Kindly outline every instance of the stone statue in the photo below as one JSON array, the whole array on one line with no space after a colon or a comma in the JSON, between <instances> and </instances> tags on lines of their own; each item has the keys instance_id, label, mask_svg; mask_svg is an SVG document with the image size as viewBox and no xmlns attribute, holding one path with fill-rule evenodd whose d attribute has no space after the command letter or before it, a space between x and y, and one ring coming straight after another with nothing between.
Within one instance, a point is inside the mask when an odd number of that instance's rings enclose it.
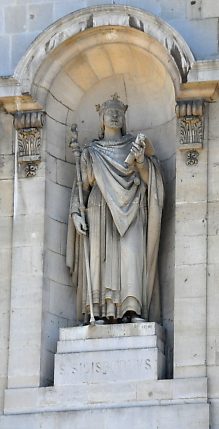
<instances>
[{"instance_id":1,"label":"stone statue","mask_svg":"<svg viewBox=\"0 0 219 429\"><path fill-rule=\"evenodd\" d=\"M138 134L136 140L131 134L126 134L125 113L128 106L123 104L119 99L118 95L114 94L113 98L96 107L100 118L99 139L92 142L82 150L80 162L83 198L85 206L85 222L80 210L79 191L77 182L73 186L70 207L67 246L67 264L70 268L72 276L73 284L77 286L77 303L78 319L87 322L90 314L90 304L88 298L83 246L83 236L87 235L89 242L89 260L92 294L93 312L96 320L100 323L160 321L160 306L157 264L162 210L163 204L163 184L158 162L155 156L151 142L142 134Z\"/></svg>"}]
</instances>

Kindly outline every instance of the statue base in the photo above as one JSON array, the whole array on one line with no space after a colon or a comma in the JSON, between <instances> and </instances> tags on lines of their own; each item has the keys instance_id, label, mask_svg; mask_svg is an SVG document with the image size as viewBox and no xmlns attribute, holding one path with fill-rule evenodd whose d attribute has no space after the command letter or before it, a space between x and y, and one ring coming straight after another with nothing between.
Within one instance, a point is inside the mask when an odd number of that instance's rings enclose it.
<instances>
[{"instance_id":1,"label":"statue base","mask_svg":"<svg viewBox=\"0 0 219 429\"><path fill-rule=\"evenodd\" d=\"M164 334L164 329L159 325L155 323L129 323L127 324L122 324L86 326L60 329L60 338L57 347L57 353L55 357L55 364L54 385L57 386L87 384L107 383L114 382L154 380L165 378Z\"/></svg>"},{"instance_id":2,"label":"statue base","mask_svg":"<svg viewBox=\"0 0 219 429\"><path fill-rule=\"evenodd\" d=\"M164 329L155 323L128 324L80 327L61 329L57 353L55 357L55 386L34 388L6 389L5 395L4 413L8 419L7 427L23 428L22 414L28 414L29 427L38 428L42 425L47 429L53 428L55 423L63 429L75 428L98 428L131 429L135 427L142 429L146 427L153 429L179 429L192 425L193 429L207 429L209 425L209 406L207 402L207 378L161 379L165 376L164 339Z\"/></svg>"}]
</instances>

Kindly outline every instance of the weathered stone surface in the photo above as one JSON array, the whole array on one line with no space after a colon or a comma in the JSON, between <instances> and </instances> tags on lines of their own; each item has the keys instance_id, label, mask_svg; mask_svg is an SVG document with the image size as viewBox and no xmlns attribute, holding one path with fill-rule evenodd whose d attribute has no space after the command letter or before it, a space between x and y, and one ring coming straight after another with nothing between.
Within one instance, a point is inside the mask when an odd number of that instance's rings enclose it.
<instances>
[{"instance_id":1,"label":"weathered stone surface","mask_svg":"<svg viewBox=\"0 0 219 429\"><path fill-rule=\"evenodd\" d=\"M62 255L65 255L66 251L66 245L67 229L67 225L61 222L60 222L48 217L46 223L46 235L47 245L48 249L52 250L52 251Z\"/></svg>"},{"instance_id":2,"label":"weathered stone surface","mask_svg":"<svg viewBox=\"0 0 219 429\"><path fill-rule=\"evenodd\" d=\"M64 70L63 69L55 79L52 86L51 90L51 94L58 100L56 101L61 101L64 106L68 107L68 109L74 113L80 100L83 96L84 93L82 89L83 88L78 87L74 81L72 81ZM73 98L70 91L69 91L70 87L74 92L74 96Z\"/></svg>"},{"instance_id":3,"label":"weathered stone surface","mask_svg":"<svg viewBox=\"0 0 219 429\"><path fill-rule=\"evenodd\" d=\"M28 262L28 253L30 249L39 246L43 246L43 232L44 232L43 228L42 219L40 214L34 215L30 214L18 216L16 220L17 233L16 234L16 240L13 245L18 248L25 252L25 249L27 249L26 256ZM33 265L34 256L32 254L30 265ZM29 266L26 266L27 271ZM25 223L25 229L23 227ZM33 251L34 253L34 248Z\"/></svg>"},{"instance_id":4,"label":"weathered stone surface","mask_svg":"<svg viewBox=\"0 0 219 429\"><path fill-rule=\"evenodd\" d=\"M13 185L14 185L12 180L1 180L0 183L0 210L1 216L12 216L13 214Z\"/></svg>"},{"instance_id":5,"label":"weathered stone surface","mask_svg":"<svg viewBox=\"0 0 219 429\"><path fill-rule=\"evenodd\" d=\"M159 325L155 323L134 323L130 324L112 324L100 326L96 325L95 327L90 326L80 327L74 328L76 327L60 330L60 340L63 341L87 339L104 338L110 338L128 336L126 337L135 336L150 336L157 335L159 339L164 339L164 335L163 328Z\"/></svg>"},{"instance_id":6,"label":"weathered stone surface","mask_svg":"<svg viewBox=\"0 0 219 429\"><path fill-rule=\"evenodd\" d=\"M208 202L208 235L211 236L217 236L219 233L219 227L218 223L219 213L219 201L211 201L213 202Z\"/></svg>"},{"instance_id":7,"label":"weathered stone surface","mask_svg":"<svg viewBox=\"0 0 219 429\"><path fill-rule=\"evenodd\" d=\"M84 400L88 402L88 407L92 404L94 396L98 394L98 401L100 404L112 401L115 404L122 399L123 394L124 396L124 402L132 400L148 401L148 405L155 405L158 400L162 401L163 405L168 405L167 401L187 399L188 402L195 397L199 400L204 401L206 398L206 378L195 379L181 380L160 380L156 381L152 380L137 383L133 382L132 384L125 382L119 384L119 389L116 390L116 384L105 386L105 391L106 397L103 392L104 385L99 384L98 386L93 385L87 386L74 386L74 388L70 386L57 386L55 390L54 387L38 389L18 389L24 399L23 404L25 408L35 403L34 399L43 395L46 402L38 404L42 409L52 409L55 405L55 400L59 400L59 396L65 393L69 408L71 405L70 401L72 401L72 408L76 408L78 404L74 404L75 398L77 398L79 402ZM11 399L12 403L16 396L11 389L6 392L7 403ZM53 396L54 400L53 404L47 404L48 398ZM63 408L65 408L67 404L63 404ZM30 400L27 403L28 395ZM15 408L19 409L18 404Z\"/></svg>"},{"instance_id":8,"label":"weathered stone surface","mask_svg":"<svg viewBox=\"0 0 219 429\"><path fill-rule=\"evenodd\" d=\"M75 319L75 289L71 286L63 286L63 284L49 280L49 310L51 313L66 319L69 321ZM56 342L54 346L57 346ZM66 326L66 323L63 325Z\"/></svg>"},{"instance_id":9,"label":"weathered stone surface","mask_svg":"<svg viewBox=\"0 0 219 429\"><path fill-rule=\"evenodd\" d=\"M35 4L28 3L28 11L27 28L29 32L32 32L42 30L49 25L47 24L52 21L53 15L53 4L50 2L45 2L42 4L36 4L36 1Z\"/></svg>"},{"instance_id":10,"label":"weathered stone surface","mask_svg":"<svg viewBox=\"0 0 219 429\"><path fill-rule=\"evenodd\" d=\"M95 350L95 351L110 350L114 350L117 344L118 350L124 350L130 348L143 348L146 346L145 339L142 335L141 337L124 337L112 338L107 338L107 340L101 341L97 339L76 340L60 341L57 344L57 353L68 353L73 351L76 352L85 352ZM150 335L152 336L147 337L147 348L157 348L164 353L164 343L154 335Z\"/></svg>"},{"instance_id":11,"label":"weathered stone surface","mask_svg":"<svg viewBox=\"0 0 219 429\"><path fill-rule=\"evenodd\" d=\"M92 405L97 398L104 407L104 398L115 405L123 400L128 402L141 400L141 408L135 403L135 408L125 409L77 413L55 413L63 403L66 410L94 406L84 402L86 388L80 392L69 388L68 393L50 388L42 390L34 396L30 391L13 391L13 404L8 410L31 412L53 409L53 413L0 418L0 425L3 429L15 427L19 429L53 427L55 423L66 428L73 424L81 428L86 427L89 418L91 427L112 427L112 418L115 426L135 427L137 420L140 428L148 421L152 429L158 426L162 429L189 426L195 428L208 428L207 406L199 404L207 398L197 387L198 377L205 373L205 358L206 325L205 303L207 292L207 354L209 385L209 396L215 398L211 403L211 428L218 429L218 368L219 362L218 321L218 281L219 277L218 262L218 159L218 102L209 105L209 143L208 162L204 148L198 167L190 170L185 167L183 155L177 155L177 184L176 237L173 233L175 156L174 103L174 91L161 68L147 69L147 61L140 61L133 49L130 54L124 45L117 51L93 46L89 50L86 38L86 69L80 74L80 67L69 75L77 77L78 86L69 78L64 69L66 58L74 60L73 44L69 44L68 56L59 54L43 71L46 85L53 81L51 91L61 103L48 102L48 114L69 126L78 118L83 139L96 137L93 132L96 125L92 116L86 119L91 105L101 101L104 80L112 76L108 81L110 93L113 86L123 87L129 98L136 100L141 96L146 107L148 99L156 101L147 108L141 105L141 114L137 114L139 106L132 110L128 124L130 130L137 130L137 124L145 126L145 131L155 143L164 172L167 198L161 260L161 275L164 298L164 323L172 337L170 321L173 317L173 291L175 294L175 376L184 379L148 384L111 386L107 391L105 385L92 388L89 393ZM20 199L15 208L23 215L16 218L15 265L18 274L16 287L12 291L16 316L14 321L12 311L12 339L15 343L13 364L19 366L22 360L25 368L30 365L29 381L14 373L15 384L37 385L40 379L35 369L39 367L39 356L42 346L39 328L41 320L32 316L32 312L21 313L20 308L25 306L42 314L42 302L38 297L34 270L39 270L43 249L35 247L37 243L43 244L43 225L40 221L40 216L44 216L44 188L40 185L36 189L33 181L30 186L18 185ZM48 248L64 260L66 231L67 208L70 196L64 187L71 187L71 169L72 155L69 149L66 128L48 117L46 147L52 155L47 158L48 178L54 183L47 188L46 203L51 218L45 226ZM23 0L23 9L29 12L18 21L17 6L12 0L2 0L0 13L2 63L0 74L9 74L39 29L74 9L95 4L91 0L73 3L69 1L46 1L47 13L42 17L43 2L39 0L32 2ZM217 2L210 0L191 2L166 0L139 2L128 0L127 4L147 9L166 19L183 34L197 58L216 58L218 47L217 27L218 7ZM43 303L48 299L48 325L43 325L49 338L40 365L45 365L43 372L43 383L52 382L53 370L53 359L59 326L67 326L71 317L71 301L74 290L61 282L66 281L61 261L56 270L56 259L51 258L50 269L52 279L48 283L48 295ZM1 327L5 331L1 340L3 357L0 363L1 393L6 384L7 349L9 318L11 223L14 181L0 185L5 199L1 204L0 236L3 249L1 255ZM14 165L12 151L12 117L1 113L2 119L0 129L1 146L0 150L4 155L4 164L1 177L7 181L13 176ZM217 61L197 62L188 75L198 83L195 92L196 96L203 95L204 87L199 81L218 81ZM127 18L121 17L117 22L114 13L111 22L128 23ZM159 85L155 88L151 78L159 73ZM84 79L84 87L89 87L89 97L80 86L80 79ZM6 11L9 7L16 20L8 20ZM45 100L46 90L41 88L36 94ZM4 85L4 95L11 94L12 87ZM142 401L152 401L153 407L142 407ZM133 74L129 80L124 73L125 67ZM20 27L26 19L28 28L26 33ZM173 271L176 244L176 265L175 278ZM185 377L198 376L186 384ZM27 354L27 358L18 350L20 345ZM3 16L6 16L7 26L1 25ZM84 37L83 23L77 24ZM184 10L186 5L189 22L185 19ZM106 16L101 22L109 23L111 18ZM169 89L164 98L162 86ZM98 82L94 89L88 86L93 82ZM33 68L35 72L40 64L36 61ZM15 331L19 332L21 343L16 338ZM22 31L13 35L5 31ZM182 383L182 388L173 384L177 381ZM25 78L32 80L29 70ZM116 72L124 74L117 80ZM78 60L83 61L83 49ZM141 80L147 74L147 84ZM140 69L137 79L132 77ZM173 389L179 389L180 393L172 393ZM66 340L66 351L71 346ZM206 210L207 195L210 202ZM32 354L31 343L36 356ZM97 42L101 43L102 33ZM61 70L57 76L55 70ZM98 100L94 100L95 92ZM35 341L37 336L38 349Z\"/></svg>"},{"instance_id":12,"label":"weathered stone surface","mask_svg":"<svg viewBox=\"0 0 219 429\"><path fill-rule=\"evenodd\" d=\"M71 285L71 280L68 269L67 269L65 260L65 256L59 254L55 252L48 250L47 259L47 263L46 274L49 279L55 281L64 285Z\"/></svg>"},{"instance_id":13,"label":"weathered stone surface","mask_svg":"<svg viewBox=\"0 0 219 429\"><path fill-rule=\"evenodd\" d=\"M12 155L0 155L0 180L3 179L10 179L13 177L14 173L14 156Z\"/></svg>"},{"instance_id":14,"label":"weathered stone surface","mask_svg":"<svg viewBox=\"0 0 219 429\"><path fill-rule=\"evenodd\" d=\"M186 203L182 204L176 204L176 233L179 237L182 236L189 237L202 235L206 235L207 221L207 208L205 202L200 202L194 203L196 202Z\"/></svg>"},{"instance_id":15,"label":"weathered stone surface","mask_svg":"<svg viewBox=\"0 0 219 429\"><path fill-rule=\"evenodd\" d=\"M64 124L60 124L54 120L48 117L47 118L47 146L46 148L49 154L59 159L65 160L65 143L64 145L65 139L66 128Z\"/></svg>"},{"instance_id":16,"label":"weathered stone surface","mask_svg":"<svg viewBox=\"0 0 219 429\"><path fill-rule=\"evenodd\" d=\"M47 188L47 195L48 195L46 203L47 211L49 217L61 222L67 223L68 216L69 204L70 199L71 189L66 187L55 184L49 181L48 180L46 190Z\"/></svg>"},{"instance_id":17,"label":"weathered stone surface","mask_svg":"<svg viewBox=\"0 0 219 429\"><path fill-rule=\"evenodd\" d=\"M31 180L21 179L17 182L16 191L15 190L16 197L14 211L15 209L16 216L29 215L39 215L43 213L44 209L44 202L45 194L44 196L45 188L45 183L42 177L37 176ZM34 192L34 200L32 197Z\"/></svg>"},{"instance_id":18,"label":"weathered stone surface","mask_svg":"<svg viewBox=\"0 0 219 429\"><path fill-rule=\"evenodd\" d=\"M61 185L72 189L73 179L74 174L75 172L75 168L71 163L60 161L62 160L57 160L57 183ZM73 156L72 154L72 158L73 160Z\"/></svg>"},{"instance_id":19,"label":"weathered stone surface","mask_svg":"<svg viewBox=\"0 0 219 429\"><path fill-rule=\"evenodd\" d=\"M167 20L176 18L181 19L185 16L186 12L186 3L184 0L180 0L176 2L173 0L161 0L160 3L161 10L161 14L160 14L164 20L168 19ZM153 10L152 13L154 13Z\"/></svg>"},{"instance_id":20,"label":"weathered stone surface","mask_svg":"<svg viewBox=\"0 0 219 429\"><path fill-rule=\"evenodd\" d=\"M14 6L9 6L4 9L5 15L5 29L7 33L19 33L23 32L27 29L26 16L27 6L25 5L12 5Z\"/></svg>"},{"instance_id":21,"label":"weathered stone surface","mask_svg":"<svg viewBox=\"0 0 219 429\"><path fill-rule=\"evenodd\" d=\"M0 69L0 74L1 76L10 75L11 73L11 68L10 59L9 55L5 57L5 53L8 52L9 52L10 40L10 39L9 35L5 34L0 36L0 54L2 59L4 55L5 61L3 62L1 62Z\"/></svg>"},{"instance_id":22,"label":"weathered stone surface","mask_svg":"<svg viewBox=\"0 0 219 429\"><path fill-rule=\"evenodd\" d=\"M206 292L206 281L205 277L206 273L206 268L205 264L201 265L202 264L187 264L189 265L182 264L184 265L177 265L175 272L175 279L177 286L175 293L175 299L187 298L192 300L192 298L197 298L204 297Z\"/></svg>"},{"instance_id":23,"label":"weathered stone surface","mask_svg":"<svg viewBox=\"0 0 219 429\"><path fill-rule=\"evenodd\" d=\"M208 368L209 384L208 389L209 387L209 391L208 393L210 398L219 398L219 366L217 365L209 365Z\"/></svg>"},{"instance_id":24,"label":"weathered stone surface","mask_svg":"<svg viewBox=\"0 0 219 429\"><path fill-rule=\"evenodd\" d=\"M98 425L105 426L105 429L110 429L113 420L115 429L118 429L122 427L131 428L139 421L138 425L138 429L145 429L145 421L149 422L152 429L156 429L158 424L161 429L174 429L177 421L178 428L183 429L185 424L195 429L204 429L208 427L209 411L209 406L206 404L182 404L171 406L172 405L163 406L163 404L157 407L151 406L142 408L142 406L138 407L115 408L108 410L83 410L83 412L54 413L49 413L46 419L44 414L26 416L26 423L24 424L23 416L8 416L0 417L0 422L3 429L7 429L11 426L12 427L16 424L17 429L28 429L30 426L34 429L38 429L41 423L42 429L50 429L54 421L64 429L68 429L72 424L72 420L76 426L85 429L89 420L91 429L95 429ZM139 412L143 418L139 420Z\"/></svg>"},{"instance_id":25,"label":"weathered stone surface","mask_svg":"<svg viewBox=\"0 0 219 429\"><path fill-rule=\"evenodd\" d=\"M116 25L136 26L136 25L131 25L133 20L138 23L137 27L139 27L141 21L142 30L144 30L144 16L140 13L135 11L135 12L130 11L131 17L137 13L137 16L134 16L132 20L129 19L128 15L124 15L124 11L121 15L118 12L119 7L115 8L116 12L109 11L105 9L105 14L101 17L103 9L100 9L101 13L98 13L97 9L93 11L92 25L96 27L99 26L108 25L112 24ZM76 22L74 29L72 26L73 33L72 35L81 30L82 31L89 26L91 26L89 19L91 15L83 17L83 18L80 22ZM52 45L54 49L55 44L57 47L57 42L56 38L52 37L52 41L50 40L46 47L47 52L51 50ZM190 54L188 51L187 55L182 55L181 59L190 58ZM65 31L62 31L62 40L64 40L66 36ZM169 40L166 46L171 47L173 41ZM37 55L33 55L34 57L35 67L37 62ZM153 21L152 26L156 25L157 21ZM165 40L169 39L169 35L165 37ZM181 50L180 44L178 47L179 51ZM163 35L160 32L161 40ZM176 44L177 37L174 38ZM38 52L40 55L43 51ZM68 33L69 38L71 34ZM151 18L149 15L149 21ZM107 6L108 8L111 6Z\"/></svg>"},{"instance_id":26,"label":"weathered stone surface","mask_svg":"<svg viewBox=\"0 0 219 429\"><path fill-rule=\"evenodd\" d=\"M93 385L69 386L61 386L37 389L19 389L19 397L14 389L6 391L6 398L5 409L6 413L10 413L43 411L68 410L68 415L71 415L69 410L83 410L82 414L84 415L86 409L91 409L94 419L90 420L91 428L96 422L95 415L98 408L104 408L104 415L107 416L109 412L106 408L107 404L119 410L122 405L123 409L123 416L125 416L129 408L133 414L134 408L141 404L142 409L141 413L145 411L149 418L152 407L156 413L157 419L161 417L161 409L166 410L168 419L172 413L173 423L170 427L172 419L170 419L167 426L167 422L160 423L161 428L171 427L174 429L175 419L173 411L177 409L178 421L179 427L183 427L181 420L181 412L179 419L178 411L184 407L186 402L186 409L190 416L190 422L194 428L198 428L198 424L203 424L203 428L207 428L205 419L208 415L205 408L206 396L206 378L196 379L180 380L166 380L137 382L127 383L129 382ZM196 412L195 416L191 416L189 411L193 405ZM200 407L199 416L197 420L197 409ZM49 414L47 414L47 418L43 419L45 425ZM205 416L203 422L201 416ZM132 427L128 422L128 427Z\"/></svg>"},{"instance_id":27,"label":"weathered stone surface","mask_svg":"<svg viewBox=\"0 0 219 429\"><path fill-rule=\"evenodd\" d=\"M53 156L48 153L46 155L46 170L47 178L55 183L57 182L57 158Z\"/></svg>"},{"instance_id":28,"label":"weathered stone surface","mask_svg":"<svg viewBox=\"0 0 219 429\"><path fill-rule=\"evenodd\" d=\"M53 353L53 367L54 365L54 353L56 352L58 337L59 339L59 329L65 328L68 326L68 322L67 318L63 317L63 315L59 315L59 316L55 314L51 311L47 313L45 323L44 325L45 329L44 335L44 339L47 339L46 344L46 350ZM52 307L50 307L51 309L52 310Z\"/></svg>"},{"instance_id":29,"label":"weathered stone surface","mask_svg":"<svg viewBox=\"0 0 219 429\"><path fill-rule=\"evenodd\" d=\"M178 244L176 251L176 263L177 265L200 264L205 264L206 262L206 237L203 233L203 235L192 236L188 237L188 236L181 237L181 239L179 243Z\"/></svg>"},{"instance_id":30,"label":"weathered stone surface","mask_svg":"<svg viewBox=\"0 0 219 429\"><path fill-rule=\"evenodd\" d=\"M12 71L14 70L18 63L21 57L22 58L23 57L31 42L35 39L38 34L38 32L30 32L32 33L26 32L21 32L17 34L12 33L11 38L12 47L11 54L11 67Z\"/></svg>"},{"instance_id":31,"label":"weathered stone surface","mask_svg":"<svg viewBox=\"0 0 219 429\"><path fill-rule=\"evenodd\" d=\"M214 0L205 0L201 5L201 17L204 18L209 18L216 17L216 19L219 15L219 4L214 2Z\"/></svg>"},{"instance_id":32,"label":"weathered stone surface","mask_svg":"<svg viewBox=\"0 0 219 429\"><path fill-rule=\"evenodd\" d=\"M196 166L190 166L190 167L185 164L185 159L183 153L179 153L177 156L178 161L180 166L180 170L176 178L176 186L177 192L176 199L177 197L177 202L182 203L189 203L202 202L206 201L206 193L207 185L206 180L207 166L206 161L201 159L205 156L202 150L199 162L199 168Z\"/></svg>"},{"instance_id":33,"label":"weathered stone surface","mask_svg":"<svg viewBox=\"0 0 219 429\"><path fill-rule=\"evenodd\" d=\"M119 350L112 350L105 352L104 351L79 353L57 354L55 360L55 377L54 381L55 385L70 385L88 383L103 383L116 382L128 380L133 381L137 379L146 380L161 378L164 374L164 369L162 368L164 364L164 357L156 348L146 349L146 348L133 350L127 349L122 352Z\"/></svg>"},{"instance_id":34,"label":"weathered stone surface","mask_svg":"<svg viewBox=\"0 0 219 429\"><path fill-rule=\"evenodd\" d=\"M47 114L49 117L55 121L64 125L66 125L66 121L67 117L68 109L65 105L57 100L54 96L50 95L49 94L47 101Z\"/></svg>"},{"instance_id":35,"label":"weathered stone surface","mask_svg":"<svg viewBox=\"0 0 219 429\"><path fill-rule=\"evenodd\" d=\"M217 139L219 135L219 125L217 120L218 116L219 108L219 103L217 102L215 103L210 103L209 106L209 139L212 140ZM210 140L209 144L209 148L214 150L216 149L214 143L212 143Z\"/></svg>"},{"instance_id":36,"label":"weathered stone surface","mask_svg":"<svg viewBox=\"0 0 219 429\"><path fill-rule=\"evenodd\" d=\"M12 124L13 122L12 116L1 112L0 115L0 136L1 142L0 149L0 153L4 155L12 154L13 128ZM1 43L0 46L2 46Z\"/></svg>"},{"instance_id":37,"label":"weathered stone surface","mask_svg":"<svg viewBox=\"0 0 219 429\"><path fill-rule=\"evenodd\" d=\"M164 337L164 332L162 328L154 323L142 323L138 324L125 324L115 325L79 327L61 330L59 346L55 359L55 385L68 385L88 383L105 383L155 379L164 377L165 369L165 358L163 354L163 346L162 341ZM71 341L62 340L63 336L68 337ZM154 333L157 332L158 336Z\"/></svg>"},{"instance_id":38,"label":"weathered stone surface","mask_svg":"<svg viewBox=\"0 0 219 429\"><path fill-rule=\"evenodd\" d=\"M192 2L191 1L186 3L186 7L187 17L190 19L194 20L199 19L201 18L202 8L202 0L196 0Z\"/></svg>"},{"instance_id":39,"label":"weathered stone surface","mask_svg":"<svg viewBox=\"0 0 219 429\"><path fill-rule=\"evenodd\" d=\"M175 28L181 34L184 39L189 45L192 51L196 56L196 58L202 60L203 58L210 59L215 56L215 54L217 51L217 18L212 18L201 20L196 14L195 20L189 21L191 20L179 19L173 19L169 20L169 24ZM208 34L207 39L204 35ZM196 1L197 5L199 0ZM199 11L196 12L199 14Z\"/></svg>"},{"instance_id":40,"label":"weathered stone surface","mask_svg":"<svg viewBox=\"0 0 219 429\"><path fill-rule=\"evenodd\" d=\"M219 256L218 252L219 244L219 235L215 235L213 236L209 236L208 239L209 250L208 251L208 258L209 264L218 264L219 262Z\"/></svg>"},{"instance_id":41,"label":"weathered stone surface","mask_svg":"<svg viewBox=\"0 0 219 429\"><path fill-rule=\"evenodd\" d=\"M214 140L210 140L209 143L209 173L208 182L209 188L208 195L209 201L219 201L219 192L217 184L219 179L219 154L218 139L215 138Z\"/></svg>"},{"instance_id":42,"label":"weathered stone surface","mask_svg":"<svg viewBox=\"0 0 219 429\"><path fill-rule=\"evenodd\" d=\"M4 263L8 261L5 261L2 257L1 253L1 260L8 268L7 273L2 273L1 269L1 276L0 285L1 291L0 314L0 321L1 325L0 336L0 353L1 357L0 364L0 413L2 412L3 408L4 390L7 385L8 361L8 356L9 334L9 327L10 305L10 265ZM9 254L8 259L10 262L11 254Z\"/></svg>"},{"instance_id":43,"label":"weathered stone surface","mask_svg":"<svg viewBox=\"0 0 219 429\"><path fill-rule=\"evenodd\" d=\"M207 346L207 362L209 367L214 366L216 369L219 364L219 359L218 361L219 353L218 331L219 317L218 313L219 297L219 292L217 287L219 274L219 264L210 264L208 267L208 281L207 285L208 289L207 314L207 325L208 329ZM210 377L214 378L214 373L210 371ZM215 384L214 380L211 381Z\"/></svg>"}]
</instances>

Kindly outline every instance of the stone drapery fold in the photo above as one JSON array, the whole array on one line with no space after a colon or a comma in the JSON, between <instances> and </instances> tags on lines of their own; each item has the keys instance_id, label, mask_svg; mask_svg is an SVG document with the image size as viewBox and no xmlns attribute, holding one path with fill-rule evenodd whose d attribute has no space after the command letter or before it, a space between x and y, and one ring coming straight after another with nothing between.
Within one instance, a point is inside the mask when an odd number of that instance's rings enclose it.
<instances>
[{"instance_id":1,"label":"stone drapery fold","mask_svg":"<svg viewBox=\"0 0 219 429\"><path fill-rule=\"evenodd\" d=\"M136 170L125 165L124 161L130 150L133 140L133 136L127 135L119 141L105 144L105 141L96 141L82 152L81 161L81 166L86 204L86 214L89 230L90 252L90 264L92 284L92 294L94 306L94 313L96 317L107 317L112 316L118 318L122 317L126 311L132 310L141 315L147 320L160 322L160 310L159 287L157 265L162 211L164 194L161 174L156 158L147 158L149 173L148 186L141 180ZM76 183L73 185L68 228L67 249L67 263L71 271L73 284L77 287L77 302L78 318L82 320L82 314L89 313L89 305L87 295L83 251L83 238L77 234L71 216L73 212L79 212L78 192Z\"/></svg>"}]
</instances>

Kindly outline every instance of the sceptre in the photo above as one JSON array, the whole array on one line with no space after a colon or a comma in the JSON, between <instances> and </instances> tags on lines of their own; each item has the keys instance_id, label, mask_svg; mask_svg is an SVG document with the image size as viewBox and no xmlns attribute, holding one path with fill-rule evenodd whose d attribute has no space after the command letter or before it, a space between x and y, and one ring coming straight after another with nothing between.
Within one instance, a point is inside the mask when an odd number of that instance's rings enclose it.
<instances>
[{"instance_id":1,"label":"sceptre","mask_svg":"<svg viewBox=\"0 0 219 429\"><path fill-rule=\"evenodd\" d=\"M75 159L76 165L76 170L77 180L79 195L79 206L81 218L86 222L85 217L85 207L83 199L82 180L81 176L80 161L81 152L80 147L78 141L78 133L76 124L72 124L71 130L72 132L72 137L71 141L69 145L72 149L73 155ZM90 309L90 325L95 325L95 320L93 311L92 290L91 279L89 259L89 240L87 235L84 235L83 239L84 245L85 268L86 270L87 285L89 301Z\"/></svg>"}]
</instances>

